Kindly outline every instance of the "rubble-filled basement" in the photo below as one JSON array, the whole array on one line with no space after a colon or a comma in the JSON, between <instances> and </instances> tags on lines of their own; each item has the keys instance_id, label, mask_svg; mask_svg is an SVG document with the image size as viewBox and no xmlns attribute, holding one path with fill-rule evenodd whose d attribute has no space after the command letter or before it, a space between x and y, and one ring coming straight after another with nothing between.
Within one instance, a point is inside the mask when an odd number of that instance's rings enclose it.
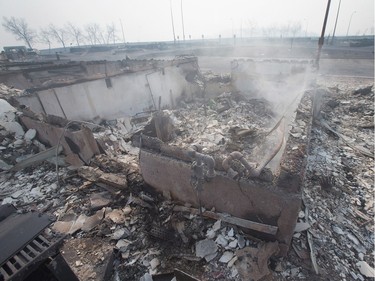
<instances>
[{"instance_id":1,"label":"rubble-filled basement","mask_svg":"<svg viewBox=\"0 0 375 281\"><path fill-rule=\"evenodd\" d=\"M202 71L196 56L181 56L171 60L139 60L72 62L53 64L31 63L0 71L0 86L0 280L268 280L371 280L374 276L374 97L373 80L317 76L309 60L232 60L230 73L217 73Z\"/></svg>"}]
</instances>

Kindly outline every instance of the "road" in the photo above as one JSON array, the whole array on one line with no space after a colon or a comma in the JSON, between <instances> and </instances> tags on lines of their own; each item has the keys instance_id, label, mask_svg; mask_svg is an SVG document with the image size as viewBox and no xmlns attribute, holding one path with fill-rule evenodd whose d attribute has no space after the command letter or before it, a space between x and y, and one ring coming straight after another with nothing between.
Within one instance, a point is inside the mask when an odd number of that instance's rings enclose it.
<instances>
[{"instance_id":1,"label":"road","mask_svg":"<svg viewBox=\"0 0 375 281\"><path fill-rule=\"evenodd\" d=\"M192 54L198 57L199 65L202 71L206 71L210 70L219 73L231 73L230 62L235 59L248 59L263 60L267 59L304 60L315 60L317 56L317 45L312 43L295 43L291 49L291 44L269 43L259 44L250 45L234 46L229 45L221 46L214 45L208 46L183 47L164 50L135 50L131 52L116 54L109 52L92 53L88 52L81 54L63 54L62 57L67 59L80 61L99 60L120 60L124 59L128 56L135 59L172 59L180 55ZM365 77L370 78L374 78L374 57L373 46L365 47L343 47L326 45L322 48L319 75L336 76Z\"/></svg>"}]
</instances>

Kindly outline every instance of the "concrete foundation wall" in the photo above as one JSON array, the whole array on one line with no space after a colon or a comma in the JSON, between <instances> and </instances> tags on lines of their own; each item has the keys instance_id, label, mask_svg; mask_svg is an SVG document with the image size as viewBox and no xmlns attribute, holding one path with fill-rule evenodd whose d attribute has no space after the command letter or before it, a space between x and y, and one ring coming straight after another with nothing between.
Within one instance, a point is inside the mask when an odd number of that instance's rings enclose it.
<instances>
[{"instance_id":1,"label":"concrete foundation wall","mask_svg":"<svg viewBox=\"0 0 375 281\"><path fill-rule=\"evenodd\" d=\"M100 79L59 87L38 91L28 96L19 97L18 99L21 104L29 106L31 110L37 113L42 113L56 115L72 120L114 119L119 117L132 116L140 112L152 110L158 108L160 98L162 108L171 108L183 97L189 98L197 89L196 85L188 82L184 77L189 73L196 70L194 64L188 63L132 73L128 73L110 77L106 79Z\"/></svg>"},{"instance_id":2,"label":"concrete foundation wall","mask_svg":"<svg viewBox=\"0 0 375 281\"><path fill-rule=\"evenodd\" d=\"M218 212L227 213L237 217L278 227L278 231L275 237L268 237L268 239L277 240L283 245L281 254L285 254L292 237L301 203L301 194L287 193L271 185L257 181L252 182L248 181L243 181L239 182L228 177L222 173L218 172L216 176L210 181L204 183L203 189L199 194L201 204L205 208L209 210L213 208ZM185 203L190 203L195 207L199 207L199 203L198 194L191 184L191 178L192 174L191 165L182 161L144 150L141 150L140 159L140 164L144 181L153 186L158 192L163 193L168 192L173 199Z\"/></svg>"},{"instance_id":3,"label":"concrete foundation wall","mask_svg":"<svg viewBox=\"0 0 375 281\"><path fill-rule=\"evenodd\" d=\"M251 98L258 98L265 99L274 104L276 112L283 116L285 111L294 112L291 108L291 103L304 92L306 85L310 82L311 72L311 64L309 61L289 60L265 60L261 61L249 60L235 60L231 62L231 70L232 82L234 89ZM294 103L293 108L298 105L299 99Z\"/></svg>"}]
</instances>

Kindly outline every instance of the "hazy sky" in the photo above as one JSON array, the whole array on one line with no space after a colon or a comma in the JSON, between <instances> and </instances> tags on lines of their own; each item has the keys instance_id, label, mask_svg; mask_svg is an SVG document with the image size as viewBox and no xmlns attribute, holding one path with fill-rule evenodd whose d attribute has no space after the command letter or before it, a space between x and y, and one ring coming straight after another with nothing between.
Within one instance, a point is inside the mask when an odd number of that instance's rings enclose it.
<instances>
[{"instance_id":1,"label":"hazy sky","mask_svg":"<svg viewBox=\"0 0 375 281\"><path fill-rule=\"evenodd\" d=\"M118 30L117 35L122 39L120 18L123 24L126 41L134 42L143 41L156 41L173 40L170 7L172 5L176 36L182 37L181 8L181 0L56 0L0 0L0 8L1 22L6 17L24 18L35 31L52 23L59 27L69 22L83 28L90 23L99 23L104 29L107 24L114 23ZM238 39L241 35L245 37L250 36L250 27L255 26L259 29L270 27L279 27L298 22L302 25L300 34L316 35L320 34L324 16L327 0L182 0L186 40L191 35L192 39L199 39L203 33L206 38L218 38L220 33L223 37L228 37L235 33ZM350 18L353 13L349 34L374 34L374 0L342 0L336 35L346 35ZM0 48L7 45L24 45L24 43L17 40L0 25ZM332 35L338 6L340 0L332 0L326 33ZM34 45L38 48L46 47L40 44ZM59 46L56 42L55 46Z\"/></svg>"}]
</instances>

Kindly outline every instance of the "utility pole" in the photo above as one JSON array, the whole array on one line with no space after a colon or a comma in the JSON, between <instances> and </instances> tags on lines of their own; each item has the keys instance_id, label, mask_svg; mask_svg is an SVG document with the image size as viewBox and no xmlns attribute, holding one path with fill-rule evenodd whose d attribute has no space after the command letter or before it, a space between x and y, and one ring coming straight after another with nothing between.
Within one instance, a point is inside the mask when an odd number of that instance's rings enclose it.
<instances>
[{"instance_id":1,"label":"utility pole","mask_svg":"<svg viewBox=\"0 0 375 281\"><path fill-rule=\"evenodd\" d=\"M337 14L336 18L335 23L333 34L331 41L331 45L332 45L334 40L336 28L339 15L340 8L341 4L341 0L339 2L338 11L337 9Z\"/></svg>"},{"instance_id":2,"label":"utility pole","mask_svg":"<svg viewBox=\"0 0 375 281\"><path fill-rule=\"evenodd\" d=\"M123 26L121 19L120 17L119 21L120 19L121 31L122 29L123 42L125 45L125 38Z\"/></svg>"},{"instance_id":3,"label":"utility pole","mask_svg":"<svg viewBox=\"0 0 375 281\"><path fill-rule=\"evenodd\" d=\"M184 24L183 11L182 0L181 1L181 13L182 23L183 35L183 39L185 42L185 35L184 28Z\"/></svg>"},{"instance_id":4,"label":"utility pole","mask_svg":"<svg viewBox=\"0 0 375 281\"><path fill-rule=\"evenodd\" d=\"M172 4L171 0L170 1L170 6L171 18L173 33L174 44L176 44L176 40L175 33L174 24L173 15L172 8Z\"/></svg>"},{"instance_id":5,"label":"utility pole","mask_svg":"<svg viewBox=\"0 0 375 281\"><path fill-rule=\"evenodd\" d=\"M321 51L322 47L324 43L324 37L327 21L329 13L329 11L331 0L328 0L327 5L324 21L322 29L321 36L319 39L318 46L319 46L318 51L318 53L316 61L316 66L318 70L319 68L319 63Z\"/></svg>"}]
</instances>

